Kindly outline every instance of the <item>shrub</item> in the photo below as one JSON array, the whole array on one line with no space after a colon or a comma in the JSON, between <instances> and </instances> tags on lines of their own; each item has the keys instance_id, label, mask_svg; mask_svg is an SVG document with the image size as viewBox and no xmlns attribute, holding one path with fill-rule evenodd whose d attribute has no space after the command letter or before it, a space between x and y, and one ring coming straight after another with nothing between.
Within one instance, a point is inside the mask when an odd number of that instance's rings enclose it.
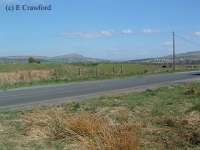
<instances>
[{"instance_id":1,"label":"shrub","mask_svg":"<svg viewBox=\"0 0 200 150\"><path fill-rule=\"evenodd\" d=\"M184 94L187 95L195 95L196 93L196 91L194 87L191 87L187 88Z\"/></svg>"},{"instance_id":2,"label":"shrub","mask_svg":"<svg viewBox=\"0 0 200 150\"><path fill-rule=\"evenodd\" d=\"M40 61L35 59L36 58L30 57L28 59L28 63L31 63L29 64L34 63L40 64Z\"/></svg>"}]
</instances>

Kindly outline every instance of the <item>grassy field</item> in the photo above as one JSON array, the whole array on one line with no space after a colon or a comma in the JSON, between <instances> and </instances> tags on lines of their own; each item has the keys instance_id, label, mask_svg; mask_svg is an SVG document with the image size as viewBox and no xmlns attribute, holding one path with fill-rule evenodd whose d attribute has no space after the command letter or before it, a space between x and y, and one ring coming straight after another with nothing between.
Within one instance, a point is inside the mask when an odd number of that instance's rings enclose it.
<instances>
[{"instance_id":1,"label":"grassy field","mask_svg":"<svg viewBox=\"0 0 200 150\"><path fill-rule=\"evenodd\" d=\"M171 67L164 67L160 65L151 65L145 64L147 65L137 64L95 64L81 65L59 64L0 64L0 89L4 89L17 87L24 86L29 86L41 84L46 84L64 82L80 81L87 80L105 79L114 78L133 76L140 75L171 72ZM177 66L177 71L195 70L200 69L200 66L190 67L181 66Z\"/></svg>"},{"instance_id":2,"label":"grassy field","mask_svg":"<svg viewBox=\"0 0 200 150\"><path fill-rule=\"evenodd\" d=\"M136 149L147 150L199 150L200 146L200 83L188 83L188 84L164 87L154 90L147 90L144 92L131 93L119 96L109 96L78 102L73 102L57 106L34 108L30 110L10 111L0 113L0 149L5 150L20 150L24 149L41 150L55 150L70 149L77 150L99 150L103 149L108 150L138 150Z\"/></svg>"}]
</instances>

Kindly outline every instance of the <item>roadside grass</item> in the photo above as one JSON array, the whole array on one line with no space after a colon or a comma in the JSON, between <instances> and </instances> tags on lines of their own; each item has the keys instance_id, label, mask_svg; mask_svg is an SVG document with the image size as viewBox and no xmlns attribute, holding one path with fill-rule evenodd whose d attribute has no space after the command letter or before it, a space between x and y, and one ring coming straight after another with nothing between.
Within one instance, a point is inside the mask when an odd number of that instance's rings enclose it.
<instances>
[{"instance_id":1,"label":"roadside grass","mask_svg":"<svg viewBox=\"0 0 200 150\"><path fill-rule=\"evenodd\" d=\"M147 90L144 92L137 92L126 94L119 96L106 96L79 102L72 102L56 106L46 106L35 108L28 110L20 110L4 112L0 112L0 149L15 149L19 150L24 149L38 149L45 150L50 149L55 149L59 150L64 149L83 150L87 149L96 150L100 149L111 150L132 150L136 149L147 150L151 149L160 150L176 150L199 150L200 146L200 83L188 83L186 84L162 87L155 90Z\"/></svg>"},{"instance_id":2,"label":"roadside grass","mask_svg":"<svg viewBox=\"0 0 200 150\"><path fill-rule=\"evenodd\" d=\"M145 75L159 73L167 73L172 72L170 66L164 67L161 65L136 64L123 64L123 66L120 64L75 64L36 64L0 64L0 88L5 90L10 88L14 88L26 86L40 85L58 83L62 83L78 81L93 80L108 79L115 78L119 78L132 76ZM200 68L200 66L192 67L181 66L177 66L177 71L182 71L195 70Z\"/></svg>"}]
</instances>

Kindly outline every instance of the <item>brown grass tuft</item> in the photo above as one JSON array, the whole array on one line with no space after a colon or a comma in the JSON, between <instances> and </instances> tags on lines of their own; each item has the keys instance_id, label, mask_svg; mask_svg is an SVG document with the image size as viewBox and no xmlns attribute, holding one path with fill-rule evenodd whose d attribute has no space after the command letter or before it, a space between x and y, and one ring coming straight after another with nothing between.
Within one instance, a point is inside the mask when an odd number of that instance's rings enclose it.
<instances>
[{"instance_id":1,"label":"brown grass tuft","mask_svg":"<svg viewBox=\"0 0 200 150\"><path fill-rule=\"evenodd\" d=\"M23 119L27 128L25 130L25 135L36 138L49 138L53 140L64 139L71 141L75 143L79 143L80 149L99 150L137 150L139 142L138 140L137 127L126 123L116 124L112 124L108 119L97 114L82 113L78 114L68 114L61 108L54 108L47 110L38 110L28 114Z\"/></svg>"}]
</instances>

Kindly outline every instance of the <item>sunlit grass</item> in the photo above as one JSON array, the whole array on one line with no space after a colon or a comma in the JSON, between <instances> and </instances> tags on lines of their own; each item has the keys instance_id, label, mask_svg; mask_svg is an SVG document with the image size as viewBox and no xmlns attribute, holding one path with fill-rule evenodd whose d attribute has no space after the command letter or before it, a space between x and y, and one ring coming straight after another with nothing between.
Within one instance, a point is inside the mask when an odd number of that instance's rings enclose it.
<instances>
[{"instance_id":1,"label":"sunlit grass","mask_svg":"<svg viewBox=\"0 0 200 150\"><path fill-rule=\"evenodd\" d=\"M200 93L200 83L194 83L185 85L161 87L155 90L147 90L143 92L130 93L125 95L117 96L106 96L94 99L77 102L72 102L64 104L60 106L45 106L27 110L0 112L0 149L15 149L19 150L24 149L43 149L41 150L52 149L73 149L77 150L82 149L90 149L94 150L99 149L118 150L116 147L123 149L143 149L145 150L154 149L158 150L163 149L169 150L174 149L179 149L198 150L200 145L200 123L200 110L199 112L200 101L199 97Z\"/></svg>"}]
</instances>

